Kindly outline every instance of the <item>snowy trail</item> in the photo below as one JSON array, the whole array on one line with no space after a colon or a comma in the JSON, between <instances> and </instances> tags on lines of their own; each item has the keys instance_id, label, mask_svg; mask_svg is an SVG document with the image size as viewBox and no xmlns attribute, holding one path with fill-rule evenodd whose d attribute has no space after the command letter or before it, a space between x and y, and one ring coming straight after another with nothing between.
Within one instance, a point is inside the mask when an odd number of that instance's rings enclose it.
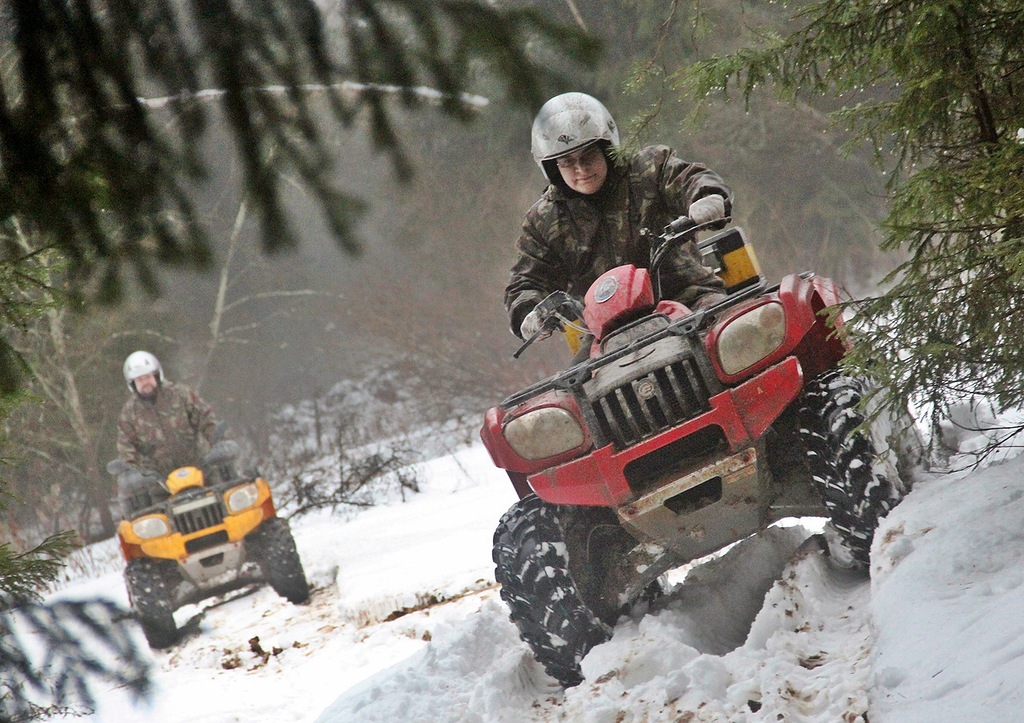
<instances>
[{"instance_id":1,"label":"snowy trail","mask_svg":"<svg viewBox=\"0 0 1024 723\"><path fill-rule=\"evenodd\" d=\"M584 683L563 693L535 664L500 605L489 601L467 626L435 633L432 648L342 695L319 719L325 723L336 721L580 721L685 720L688 713L702 715L701 720L776 720L779 714L792 717L794 709L808 721L852 719L867 709L866 695L852 697L847 693L850 679L866 684L870 641L858 632L859 645L850 657L849 631L864 631L869 584L865 575L832 571L817 550L797 550L810 533L802 527L769 530L732 548L727 554L697 566L652 611L642 610L619 623L611 641L594 649L583 661ZM763 670L763 676L749 678L749 669ZM778 679L785 683L775 692L770 685ZM834 625L833 648L827 646ZM807 630L818 632L808 642Z\"/></svg>"},{"instance_id":2,"label":"snowy trail","mask_svg":"<svg viewBox=\"0 0 1024 723\"><path fill-rule=\"evenodd\" d=\"M618 629L607 651L596 650L584 663L588 681L608 680L597 690L570 691L564 706L570 720L613 721L613 711L629 711L622 721L663 720L742 721L831 721L854 720L867 709L866 694L851 699L850 689L865 690L869 674L866 607L869 588L866 576L833 571L819 552L797 547L809 532L800 527L787 530L772 529L732 549L725 557L694 569L698 581L708 592L699 605L693 605L686 580L666 609ZM698 653L702 635L716 624L730 634L722 639L731 649ZM745 603L717 606L712 603L744 597ZM595 693L603 705L602 713L594 704ZM643 657L627 651L643 649Z\"/></svg>"},{"instance_id":3,"label":"snowy trail","mask_svg":"<svg viewBox=\"0 0 1024 723\"><path fill-rule=\"evenodd\" d=\"M317 514L292 523L314 595L308 605L292 606L265 588L205 609L195 632L171 651L152 653L156 690L148 707L134 709L123 690L96 690L100 709L88 719L101 723L142 720L158 723L274 723L292 721L330 723L611 723L837 721L882 723L1001 722L1018 719L1024 704L1024 567L1024 457L1006 456L989 468L927 477L883 522L873 544L871 577L833 570L820 553L800 547L811 531L802 525L769 530L687 570L674 572L671 596L619 622L612 638L583 659L584 684L564 692L552 683L520 640L494 585L490 548L494 525L515 496L478 445L425 467L423 491L402 503L367 510L349 519ZM83 568L58 597L102 596L126 604L115 548L105 543L90 551L96 578ZM196 607L179 611L181 623L197 613Z\"/></svg>"}]
</instances>

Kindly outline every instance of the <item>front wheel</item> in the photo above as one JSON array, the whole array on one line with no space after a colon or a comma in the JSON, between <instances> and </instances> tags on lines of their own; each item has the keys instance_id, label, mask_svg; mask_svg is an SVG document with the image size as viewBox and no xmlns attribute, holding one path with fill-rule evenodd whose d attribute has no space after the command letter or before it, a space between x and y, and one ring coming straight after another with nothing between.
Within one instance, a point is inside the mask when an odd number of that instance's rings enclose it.
<instances>
[{"instance_id":1,"label":"front wheel","mask_svg":"<svg viewBox=\"0 0 1024 723\"><path fill-rule=\"evenodd\" d=\"M800 415L800 434L806 448L811 477L831 518L831 524L844 550L832 550L837 559L846 554L848 566L865 568L869 565L871 543L879 522L910 491L898 473L897 450L887 437L889 431L885 424L874 424L869 431L863 428L866 418L861 406L869 387L864 380L847 376L835 369L813 380L806 389Z\"/></svg>"},{"instance_id":2,"label":"front wheel","mask_svg":"<svg viewBox=\"0 0 1024 723\"><path fill-rule=\"evenodd\" d=\"M578 685L583 679L579 663L590 649L610 638L611 630L586 603L570 571L569 555L557 508L530 494L516 503L502 516L494 535L492 556L496 566L495 575L501 586L500 596L509 607L511 620L517 625L521 636L548 673L566 687Z\"/></svg>"},{"instance_id":3,"label":"front wheel","mask_svg":"<svg viewBox=\"0 0 1024 723\"><path fill-rule=\"evenodd\" d=\"M124 575L132 610L144 633L150 647L157 649L171 647L178 639L178 632L173 615L174 609L174 591L182 579L174 561L148 558L136 558L128 562Z\"/></svg>"},{"instance_id":4,"label":"front wheel","mask_svg":"<svg viewBox=\"0 0 1024 723\"><path fill-rule=\"evenodd\" d=\"M297 549L287 521L276 517L262 523L246 540L247 548L257 560L267 581L277 594L298 605L309 599L309 587Z\"/></svg>"}]
</instances>

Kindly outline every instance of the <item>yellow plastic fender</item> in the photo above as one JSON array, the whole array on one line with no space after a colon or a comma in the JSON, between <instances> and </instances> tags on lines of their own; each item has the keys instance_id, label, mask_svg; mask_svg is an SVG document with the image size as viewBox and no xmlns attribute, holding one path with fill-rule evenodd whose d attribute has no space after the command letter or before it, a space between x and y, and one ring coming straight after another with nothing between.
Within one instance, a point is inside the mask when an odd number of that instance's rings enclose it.
<instances>
[{"instance_id":1,"label":"yellow plastic fender","mask_svg":"<svg viewBox=\"0 0 1024 723\"><path fill-rule=\"evenodd\" d=\"M167 478L167 487L172 496L187 488L203 486L204 478L202 471L195 467L182 467L171 472Z\"/></svg>"},{"instance_id":2,"label":"yellow plastic fender","mask_svg":"<svg viewBox=\"0 0 1024 723\"><path fill-rule=\"evenodd\" d=\"M144 515L131 521L122 521L117 529L122 551L126 561L138 557L151 557L165 559L183 560L189 556L187 543L198 538L224 532L223 542L236 542L243 539L266 519L277 516L269 485L260 477L252 481L240 484L225 492L225 498L234 490L248 484L256 484L257 494L255 504L234 514L227 514L221 522L189 534L173 532L157 537L142 539L133 529L132 525L148 518L156 518L164 521L168 529L173 529L170 521L165 514Z\"/></svg>"}]
</instances>

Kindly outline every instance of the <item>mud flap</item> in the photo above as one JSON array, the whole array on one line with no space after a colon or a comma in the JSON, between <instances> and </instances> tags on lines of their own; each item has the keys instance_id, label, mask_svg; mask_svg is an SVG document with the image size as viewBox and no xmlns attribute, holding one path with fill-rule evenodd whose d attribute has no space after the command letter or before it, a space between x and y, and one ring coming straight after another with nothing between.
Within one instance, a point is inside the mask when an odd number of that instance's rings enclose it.
<instances>
[{"instance_id":1,"label":"mud flap","mask_svg":"<svg viewBox=\"0 0 1024 723\"><path fill-rule=\"evenodd\" d=\"M533 492L527 480L527 474L519 472L507 471L509 477L515 491L520 499L522 499L528 495L533 494Z\"/></svg>"}]
</instances>

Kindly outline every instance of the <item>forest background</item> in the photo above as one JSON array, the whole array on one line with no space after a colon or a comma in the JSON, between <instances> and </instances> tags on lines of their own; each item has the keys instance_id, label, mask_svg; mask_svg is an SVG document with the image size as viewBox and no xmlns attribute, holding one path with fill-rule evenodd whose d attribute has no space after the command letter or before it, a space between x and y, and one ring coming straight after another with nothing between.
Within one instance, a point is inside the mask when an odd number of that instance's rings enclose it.
<instances>
[{"instance_id":1,"label":"forest background","mask_svg":"<svg viewBox=\"0 0 1024 723\"><path fill-rule=\"evenodd\" d=\"M935 430L964 402L1010 411L1024 406L1024 246L1024 9L1016 0L615 1L582 8L573 0L231 0L214 4L161 0L65 3L24 0L0 6L0 523L0 608L33 617L58 668L56 698L95 672L138 691L146 683L137 650L114 632L125 619L109 604L84 602L58 608L30 604L59 573L72 544L109 537L118 513L103 463L114 455L114 421L126 393L119 365L130 350L147 347L163 358L170 378L188 381L214 403L271 482L284 510L374 504L373 479L415 489L414 462L445 451L430 446L430 430L475 436L482 410L516 387L563 366L568 355L551 342L516 364L500 300L522 214L545 185L528 155L530 120L544 99L564 90L584 90L604 99L623 127L626 145L663 142L719 171L736 190L735 219L755 242L768 279L810 268L846 284L855 343L844 364L877 382L882 403L928 410ZM10 616L0 616L0 664L37 691L52 687L10 634ZM76 621L96 632L124 666L119 672L98 668L66 626ZM8 684L0 703L38 717L21 686ZM312 417L316 449L306 449L287 420ZM1014 421L985 453L1024 429Z\"/></svg>"},{"instance_id":2,"label":"forest background","mask_svg":"<svg viewBox=\"0 0 1024 723\"><path fill-rule=\"evenodd\" d=\"M532 114L486 86L474 90L489 101L467 125L426 109L400 115L399 129L414 172L409 182L399 182L387 157L376 151L358 127L331 137L338 186L369 204L356 232L363 245L358 255L339 250L312 199L296 184L287 192L286 206L299 240L295 250L267 255L240 184L240 171L225 130L214 127L205 148L215 173L193 196L214 241L214 262L207 272L159 269L160 295L154 298L136 288L118 305L77 310L57 304L6 337L34 368L24 389L29 398L4 419L3 478L13 496L0 518L0 537L23 549L60 530L77 530L82 541L110 536L115 518L113 481L102 467L115 456L116 417L127 394L120 367L127 353L143 347L160 357L168 378L193 384L259 455L265 452L280 408L320 399L351 426L422 424L460 418L472 434L483 410L513 390L563 366L567 353L554 342L536 346L520 361L511 360L519 342L510 334L501 299L522 217L546 185L529 152ZM604 46L601 60L550 91L583 90L604 100L632 143L663 143L717 171L736 190L735 219L754 243L768 279L808 269L837 278L856 297L896 264L877 249L887 180L871 163L871 148L840 151L845 135L828 120L829 102L779 101L756 90L749 99L715 103L701 123L683 124L692 107L668 82L665 70L736 50L770 29L785 33L793 8L770 2L711 0L693 4L627 0L577 4L568 0L539 0L527 4L599 38ZM396 418L360 418L360 410L344 406L344 396L355 388L372 393Z\"/></svg>"}]
</instances>

